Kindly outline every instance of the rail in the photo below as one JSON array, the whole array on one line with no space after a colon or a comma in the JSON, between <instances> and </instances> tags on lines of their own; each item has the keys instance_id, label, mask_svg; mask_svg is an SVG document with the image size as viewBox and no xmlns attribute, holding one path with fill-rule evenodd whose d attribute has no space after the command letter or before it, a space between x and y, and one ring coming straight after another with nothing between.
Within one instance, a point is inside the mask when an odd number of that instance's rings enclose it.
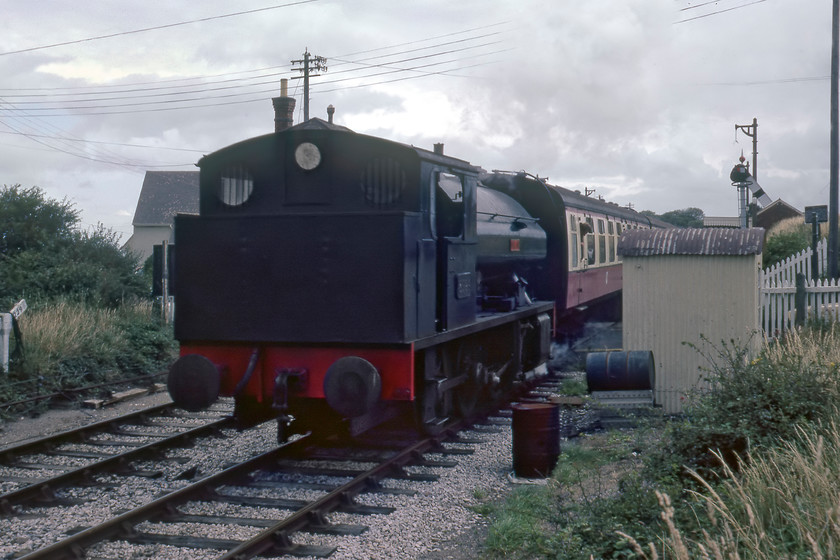
<instances>
[{"instance_id":1,"label":"rail","mask_svg":"<svg viewBox=\"0 0 840 560\"><path fill-rule=\"evenodd\" d=\"M454 430L464 429L464 424L450 425L443 433L414 442L368 471L357 473L351 481L339 486L315 501L297 504L292 500L285 500L285 506L297 511L283 520L265 525L266 529L245 542L192 536L187 539L171 535L148 534L137 529L137 525L146 521L176 521L182 516L177 507L191 500L211 501L224 498L217 489L230 484L247 485L257 470L276 471L284 457L305 455L306 448L312 444L306 436L192 483L185 487L165 495L149 503L70 536L49 546L21 556L18 560L51 559L76 559L82 557L86 549L106 540L114 539L137 543L163 543L179 546L218 549L222 551L220 558L244 559L267 553L273 555L288 553L299 555L327 556L335 550L326 547L303 545L292 542L292 534L304 530L330 531L330 527L325 515L333 511L386 514L391 512L393 508L359 505L354 502L354 496L377 489L383 479L411 476L401 472L403 467L414 464L423 464L422 453L443 451L441 443L454 437ZM354 531L354 526L341 527L333 526L332 531Z\"/></svg>"}]
</instances>

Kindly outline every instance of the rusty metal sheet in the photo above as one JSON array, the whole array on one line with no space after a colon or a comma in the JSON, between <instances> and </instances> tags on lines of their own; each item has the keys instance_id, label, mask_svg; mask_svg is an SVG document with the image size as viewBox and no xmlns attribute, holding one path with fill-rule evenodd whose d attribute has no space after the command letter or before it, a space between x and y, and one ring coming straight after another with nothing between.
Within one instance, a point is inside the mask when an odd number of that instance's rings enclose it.
<instances>
[{"instance_id":1,"label":"rusty metal sheet","mask_svg":"<svg viewBox=\"0 0 840 560\"><path fill-rule=\"evenodd\" d=\"M762 252L765 232L764 228L735 229L723 228L674 228L670 229L632 230L625 232L619 240L618 253L625 257L655 256L668 255L695 255L718 256L726 255L739 256L758 254Z\"/></svg>"}]
</instances>

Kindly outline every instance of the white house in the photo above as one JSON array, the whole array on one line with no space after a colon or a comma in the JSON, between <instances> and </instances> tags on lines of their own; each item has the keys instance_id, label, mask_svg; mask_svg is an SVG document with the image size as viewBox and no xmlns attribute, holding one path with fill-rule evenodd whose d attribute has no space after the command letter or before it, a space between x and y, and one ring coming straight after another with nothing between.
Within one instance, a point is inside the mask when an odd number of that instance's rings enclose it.
<instances>
[{"instance_id":1,"label":"white house","mask_svg":"<svg viewBox=\"0 0 840 560\"><path fill-rule=\"evenodd\" d=\"M152 254L154 245L160 245L164 241L174 243L173 218L178 213L198 214L199 210L199 171L147 171L144 180L133 219L133 233L124 246L141 256L141 264Z\"/></svg>"}]
</instances>

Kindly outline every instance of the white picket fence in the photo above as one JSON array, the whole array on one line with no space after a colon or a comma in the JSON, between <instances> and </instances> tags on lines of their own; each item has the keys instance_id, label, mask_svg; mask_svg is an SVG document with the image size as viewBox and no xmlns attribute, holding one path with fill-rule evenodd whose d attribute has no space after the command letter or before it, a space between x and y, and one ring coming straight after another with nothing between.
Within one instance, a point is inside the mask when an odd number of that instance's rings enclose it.
<instances>
[{"instance_id":1,"label":"white picket fence","mask_svg":"<svg viewBox=\"0 0 840 560\"><path fill-rule=\"evenodd\" d=\"M805 320L840 321L840 280L814 279L811 273L811 249L808 248L762 271L761 278L760 297L762 326L766 336L773 339L794 326L795 315L796 275L800 273L805 275ZM818 271L821 277L824 273L827 261L827 240L823 239L817 245Z\"/></svg>"},{"instance_id":2,"label":"white picket fence","mask_svg":"<svg viewBox=\"0 0 840 560\"><path fill-rule=\"evenodd\" d=\"M811 265L812 255L811 248L809 247L802 251L762 271L762 286L771 285L781 285L787 283L794 286L797 273L802 273L806 275L806 279L811 279ZM818 276L823 276L827 266L827 239L821 239L817 244Z\"/></svg>"}]
</instances>

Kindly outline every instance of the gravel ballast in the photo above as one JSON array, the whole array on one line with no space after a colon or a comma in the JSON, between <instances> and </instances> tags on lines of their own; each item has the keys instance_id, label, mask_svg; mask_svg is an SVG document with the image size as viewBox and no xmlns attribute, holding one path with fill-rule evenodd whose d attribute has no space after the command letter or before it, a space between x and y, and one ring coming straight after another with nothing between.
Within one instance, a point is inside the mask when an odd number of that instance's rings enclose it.
<instances>
[{"instance_id":1,"label":"gravel ballast","mask_svg":"<svg viewBox=\"0 0 840 560\"><path fill-rule=\"evenodd\" d=\"M336 513L329 516L331 522L366 525L369 530L356 537L295 534L293 540L299 543L338 547L330 558L336 560L369 558L383 559L464 560L479 556L487 529L487 520L473 509L488 500L499 500L515 485L511 480L511 430L508 420L495 425L464 433L463 437L482 439L482 444L455 446L473 448L474 454L452 456L428 455L432 459L448 458L457 461L456 467L417 468L417 472L430 472L440 476L437 482L384 481L384 486L413 489L416 495L364 494L358 498L359 503L397 508L392 514L360 516ZM0 544L0 558L19 554L59 540L76 528L89 525L125 509L146 503L162 492L176 490L187 482L175 479L179 473L195 465L204 474L215 472L234 461L266 451L276 443L275 426L271 424L237 435L235 448L229 440L206 439L193 450L178 449L175 454L189 458L189 462L163 467L164 476L154 481L132 477L114 477L108 481L121 486L110 491L113 499L101 499L69 509L45 508L30 512L45 516L36 520L16 516L0 519L0 533L17 536ZM180 559L216 558L219 552L207 550L186 550L168 546L148 545L138 546L116 542L100 544L89 552L91 557ZM220 538L245 537L263 529L194 525L195 534ZM3 440L20 441L49 430L43 426L23 429L22 425L39 419L4 424ZM71 417L62 428L100 419L89 411L78 411L82 418ZM290 513L282 511L251 510L256 518L272 512L279 520ZM75 489L68 492L68 496L85 494L86 490ZM155 401L121 406L151 406ZM142 528L153 531L153 523ZM247 511L240 511L236 515L247 515Z\"/></svg>"}]
</instances>

